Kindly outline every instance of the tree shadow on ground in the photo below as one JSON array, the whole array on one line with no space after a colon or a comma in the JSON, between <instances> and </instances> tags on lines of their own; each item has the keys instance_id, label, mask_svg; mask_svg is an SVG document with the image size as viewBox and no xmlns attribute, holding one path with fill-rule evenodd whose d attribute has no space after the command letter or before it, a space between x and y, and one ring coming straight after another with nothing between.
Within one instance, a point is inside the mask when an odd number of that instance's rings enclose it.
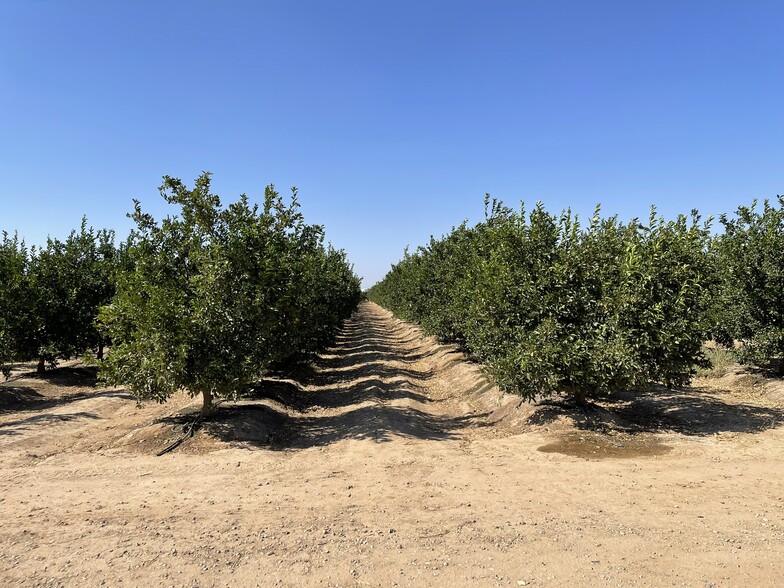
<instances>
[{"instance_id":1,"label":"tree shadow on ground","mask_svg":"<svg viewBox=\"0 0 784 588\"><path fill-rule=\"evenodd\" d=\"M411 349L400 349L401 344L407 344L415 342L415 339L407 340L402 340L381 335L366 335L368 336L352 338L337 342L336 344L328 348L327 353L332 352L339 352L342 354L349 354L353 352L364 350L392 351L403 354L416 352L417 348Z\"/></svg>"},{"instance_id":2,"label":"tree shadow on ground","mask_svg":"<svg viewBox=\"0 0 784 588\"><path fill-rule=\"evenodd\" d=\"M31 410L43 410L90 398L106 397L111 398L119 398L129 400L136 400L133 395L124 390L103 390L99 389L81 390L70 393L55 395L48 395L34 388L25 386L9 386L5 384L0 384L0 415L15 412Z\"/></svg>"},{"instance_id":3,"label":"tree shadow on ground","mask_svg":"<svg viewBox=\"0 0 784 588\"><path fill-rule=\"evenodd\" d=\"M368 357L349 364L338 365L320 362L312 381L315 385L337 380L344 381L354 380L365 377L392 378L402 377L414 382L422 382L433 376L432 370L424 371L413 370L406 368L391 366L386 363Z\"/></svg>"},{"instance_id":4,"label":"tree shadow on ground","mask_svg":"<svg viewBox=\"0 0 784 588\"><path fill-rule=\"evenodd\" d=\"M761 365L741 365L741 368L744 372L761 377L780 380L784 379L784 358L773 358L768 363Z\"/></svg>"},{"instance_id":5,"label":"tree shadow on ground","mask_svg":"<svg viewBox=\"0 0 784 588\"><path fill-rule=\"evenodd\" d=\"M93 413L83 412L77 412L66 414L42 414L30 416L26 418L8 422L0 423L0 436L5 435L17 435L35 425L42 424L47 425L72 421L79 419L100 419L101 417Z\"/></svg>"},{"instance_id":6,"label":"tree shadow on ground","mask_svg":"<svg viewBox=\"0 0 784 588\"><path fill-rule=\"evenodd\" d=\"M301 449L332 444L345 439L361 440L368 439L378 442L390 442L396 437L440 441L458 438L460 430L475 424L481 416L444 417L431 414L412 407L398 406L386 404L373 404L360 406L337 414L326 416L310 416L306 414L292 419L288 433L288 437L281 440L283 445L293 448Z\"/></svg>"},{"instance_id":7,"label":"tree shadow on ground","mask_svg":"<svg viewBox=\"0 0 784 588\"><path fill-rule=\"evenodd\" d=\"M13 411L26 406L40 405L46 401L46 397L32 387L20 386L0 385L0 414Z\"/></svg>"},{"instance_id":8,"label":"tree shadow on ground","mask_svg":"<svg viewBox=\"0 0 784 588\"><path fill-rule=\"evenodd\" d=\"M376 352L382 354L394 354L398 360L409 361L417 361L431 357L441 350L434 346L429 349L413 348L415 349L395 349L401 343L392 339L388 340L380 337L370 337L361 340L354 344L345 343L331 349L333 353L340 353L342 358L351 359L354 354L365 352Z\"/></svg>"},{"instance_id":9,"label":"tree shadow on ground","mask_svg":"<svg viewBox=\"0 0 784 588\"><path fill-rule=\"evenodd\" d=\"M430 357L437 353L438 349L423 350L401 350L394 347L399 342L392 338L385 340L381 338L363 338L357 340L356 344L341 344L331 348L315 358L311 363L302 363L271 372L270 375L283 378L291 378L305 382L310 382L316 379L324 380L325 375L331 377L330 371L350 371L353 367L358 369L371 363L378 363L391 362L407 364L414 363ZM402 369L406 374L415 377L420 377L422 374L413 370Z\"/></svg>"},{"instance_id":10,"label":"tree shadow on ground","mask_svg":"<svg viewBox=\"0 0 784 588\"><path fill-rule=\"evenodd\" d=\"M265 399L272 400L300 412L316 409L329 409L342 408L370 400L379 401L411 400L423 403L431 402L428 397L411 389L406 378L399 377L386 381L376 377L369 377L347 386L337 386L316 390L305 390L292 381L265 379L254 385L242 398L261 400Z\"/></svg>"},{"instance_id":11,"label":"tree shadow on ground","mask_svg":"<svg viewBox=\"0 0 784 588\"><path fill-rule=\"evenodd\" d=\"M414 346L410 350L404 347L421 339L405 332L400 338L390 335L387 325L371 320L360 325L348 323L332 348L316 359L311 367L263 379L248 388L239 401L222 403L214 415L204 421L203 428L207 433L227 442L276 449L302 449L327 445L348 439L388 442L395 438L430 440L457 439L464 428L484 425L486 414L458 416L432 414L424 408L432 401L418 387L433 376L433 371L410 369L405 365L433 356L437 351Z\"/></svg>"},{"instance_id":12,"label":"tree shadow on ground","mask_svg":"<svg viewBox=\"0 0 784 588\"><path fill-rule=\"evenodd\" d=\"M166 416L155 420L153 424L170 426L177 435L183 435L193 427L201 430L208 435L227 443L238 445L248 445L259 447L274 448L277 444L277 436L289 419L288 414L280 408L257 401L241 400L237 402L222 402L211 416L202 419L198 407L191 407L176 414Z\"/></svg>"},{"instance_id":13,"label":"tree shadow on ground","mask_svg":"<svg viewBox=\"0 0 784 588\"><path fill-rule=\"evenodd\" d=\"M51 369L46 371L42 374L33 371L20 374L19 378L40 380L49 384L61 387L72 387L93 388L96 386L98 377L98 366L67 366Z\"/></svg>"},{"instance_id":14,"label":"tree shadow on ground","mask_svg":"<svg viewBox=\"0 0 784 588\"><path fill-rule=\"evenodd\" d=\"M306 393L296 381L292 380L283 380L266 378L255 383L247 389L242 398L252 401L271 400L287 408L293 409L297 411L303 411L309 408L309 403L306 397Z\"/></svg>"},{"instance_id":15,"label":"tree shadow on ground","mask_svg":"<svg viewBox=\"0 0 784 588\"><path fill-rule=\"evenodd\" d=\"M0 367L6 368L9 370L14 371L19 370L25 368L29 368L31 364L30 362L23 362L15 361L17 362L4 363L0 363ZM18 376L14 376L9 379L14 379Z\"/></svg>"},{"instance_id":16,"label":"tree shadow on ground","mask_svg":"<svg viewBox=\"0 0 784 588\"><path fill-rule=\"evenodd\" d=\"M417 344L421 343L421 338L417 336L410 336L402 338L398 337L390 336L381 331L376 332L367 332L363 334L337 338L334 345L330 348L349 351L353 348L367 344L375 344L388 347L399 347L416 343Z\"/></svg>"},{"instance_id":17,"label":"tree shadow on ground","mask_svg":"<svg viewBox=\"0 0 784 588\"><path fill-rule=\"evenodd\" d=\"M425 395L410 389L406 378L400 377L387 381L382 380L377 377L370 377L346 387L320 390L308 393L307 398L310 402L310 407L325 408L341 408L368 401L388 402L402 400L411 400L425 404L431 401Z\"/></svg>"},{"instance_id":18,"label":"tree shadow on ground","mask_svg":"<svg viewBox=\"0 0 784 588\"><path fill-rule=\"evenodd\" d=\"M389 347L380 344L376 345L364 345L346 350L340 350L340 356L328 357L323 357L318 361L328 364L353 363L357 361L378 360L395 361L405 363L414 363L431 357L438 353L438 349L433 349L426 351L411 351L402 353L391 351Z\"/></svg>"},{"instance_id":19,"label":"tree shadow on ground","mask_svg":"<svg viewBox=\"0 0 784 588\"><path fill-rule=\"evenodd\" d=\"M293 449L297 450L330 445L343 440L372 440L379 443L389 442L396 438L405 438L440 441L458 438L459 431L470 426L475 426L484 415L471 415L454 418L433 415L415 408L385 404L364 404L336 414L319 415L309 412L290 414L276 407L259 404L222 405L216 415L205 422L203 428L209 434L229 443L237 443L278 450Z\"/></svg>"},{"instance_id":20,"label":"tree shadow on ground","mask_svg":"<svg viewBox=\"0 0 784 588\"><path fill-rule=\"evenodd\" d=\"M707 392L696 388L668 389L659 386L653 390L644 392L623 392L582 407L568 400L552 400L542 401L539 408L528 419L528 423L540 425L552 422L561 417L566 417L573 421L576 428L586 430L600 430L611 429L629 433L657 433L672 432L689 436L704 436L730 432L741 433L757 433L784 424L784 409L761 406L745 403L726 402Z\"/></svg>"},{"instance_id":21,"label":"tree shadow on ground","mask_svg":"<svg viewBox=\"0 0 784 588\"><path fill-rule=\"evenodd\" d=\"M282 432L288 428L289 417L287 413L274 407L259 403L252 404L225 404L221 406L214 416L205 421L202 427L210 435L228 443L270 448L280 448L279 438Z\"/></svg>"},{"instance_id":22,"label":"tree shadow on ground","mask_svg":"<svg viewBox=\"0 0 784 588\"><path fill-rule=\"evenodd\" d=\"M376 373L350 385L336 384L333 376L331 381L334 385L315 390L304 390L296 381L265 379L253 385L238 403L224 403L204 424L204 430L224 441L278 449L301 449L332 444L345 439L369 439L379 442L387 442L397 437L431 440L447 440L456 438L461 430L470 426L482 426L485 414L454 417L434 415L414 407L394 404L395 401L412 401L424 404L429 402L428 397L412 388L410 382L396 371L394 377L382 379ZM171 421L185 424L188 418Z\"/></svg>"}]
</instances>

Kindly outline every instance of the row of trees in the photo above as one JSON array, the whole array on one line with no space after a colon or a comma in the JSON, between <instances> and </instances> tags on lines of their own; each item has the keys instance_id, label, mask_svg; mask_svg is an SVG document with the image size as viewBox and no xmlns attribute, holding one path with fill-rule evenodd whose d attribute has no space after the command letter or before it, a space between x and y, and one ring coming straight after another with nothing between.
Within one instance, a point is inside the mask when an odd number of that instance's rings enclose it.
<instances>
[{"instance_id":1,"label":"row of trees","mask_svg":"<svg viewBox=\"0 0 784 588\"><path fill-rule=\"evenodd\" d=\"M114 299L101 310L100 318L114 344L101 369L105 382L126 386L140 398L164 402L177 388L203 396L202 414L210 414L215 397L234 398L266 372L308 360L333 337L361 299L360 283L342 252L324 244L323 227L306 224L299 210L296 189L287 205L271 185L266 188L263 206L251 205L245 195L224 209L218 196L210 192L210 174L202 174L190 190L178 179L166 177L160 191L167 202L180 207L180 214L157 222L136 203L132 216L138 227L129 251L134 268L120 274Z\"/></svg>"},{"instance_id":2,"label":"row of trees","mask_svg":"<svg viewBox=\"0 0 784 588\"><path fill-rule=\"evenodd\" d=\"M360 282L342 252L324 243L323 227L304 223L294 190L289 204L270 186L266 188L263 206L252 205L244 195L226 208L210 190L210 174L204 173L190 190L180 180L165 176L160 192L165 200L180 210L159 222L143 211L138 200L131 216L137 227L124 245L116 250L111 232L86 229L86 222L63 243L51 239L46 249L29 251L18 238L5 235L0 253L0 270L5 278L0 287L0 362L41 357L39 367L109 341L112 348L101 364L101 379L110 384L124 385L140 398L164 402L177 388L203 395L203 414L211 413L215 397L234 398L265 373L305 362L333 339L343 320L349 316L361 298Z\"/></svg>"},{"instance_id":3,"label":"row of trees","mask_svg":"<svg viewBox=\"0 0 784 588\"><path fill-rule=\"evenodd\" d=\"M104 337L95 320L100 306L109 302L114 292L114 277L121 264L124 247L115 247L113 231L104 230L94 231L83 218L80 230L72 232L65 241L49 238L45 247L29 247L16 235L3 234L0 244L0 354L0 366L7 375L7 361L38 359L38 372L43 373L47 365L54 366L59 358L70 357L92 348L102 357Z\"/></svg>"},{"instance_id":4,"label":"row of trees","mask_svg":"<svg viewBox=\"0 0 784 588\"><path fill-rule=\"evenodd\" d=\"M557 217L538 204L529 214L486 200L486 220L470 228L466 223L405 257L367 295L403 318L420 322L425 330L445 341L458 342L486 366L499 385L530 400L564 391L580 402L588 397L658 383L670 386L686 383L705 360L701 345L709 337L730 345L740 342L742 358L759 361L784 353L784 224L782 220L784 201L780 198L778 208L766 202L761 213L756 206L739 209L737 218L722 217L724 235L712 237L709 222L702 222L696 212L667 222L653 210L646 224L635 220L625 224L616 217L601 218L599 208L585 227L568 210Z\"/></svg>"},{"instance_id":5,"label":"row of trees","mask_svg":"<svg viewBox=\"0 0 784 588\"><path fill-rule=\"evenodd\" d=\"M711 333L716 340L729 348L737 344L740 361L765 366L778 359L778 372L784 376L784 196L778 196L776 202L764 201L761 211L756 200L750 207L740 206L733 218L722 214L721 219L725 233L711 243L711 252L715 259L719 283L714 293L714 312Z\"/></svg>"}]
</instances>

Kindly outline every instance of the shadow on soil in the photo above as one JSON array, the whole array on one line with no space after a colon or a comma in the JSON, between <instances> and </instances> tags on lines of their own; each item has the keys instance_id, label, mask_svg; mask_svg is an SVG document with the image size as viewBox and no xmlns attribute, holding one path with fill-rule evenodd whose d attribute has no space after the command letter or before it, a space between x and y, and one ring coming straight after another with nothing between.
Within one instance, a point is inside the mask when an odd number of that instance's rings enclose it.
<instances>
[{"instance_id":1,"label":"shadow on soil","mask_svg":"<svg viewBox=\"0 0 784 588\"><path fill-rule=\"evenodd\" d=\"M256 384L244 398L259 400L268 399L299 412L350 407L368 401L389 401L405 399L425 403L430 400L420 393L409 389L408 381L402 377L388 379L386 382L378 377L370 376L348 385L322 388L316 391L307 391L302 389L292 381L272 380L264 380Z\"/></svg>"},{"instance_id":2,"label":"shadow on soil","mask_svg":"<svg viewBox=\"0 0 784 588\"><path fill-rule=\"evenodd\" d=\"M12 378L12 380L24 379L37 380L53 385L61 387L95 387L97 383L98 373L98 366L67 366L48 369L42 374L32 371L22 373Z\"/></svg>"},{"instance_id":3,"label":"shadow on soil","mask_svg":"<svg viewBox=\"0 0 784 588\"><path fill-rule=\"evenodd\" d=\"M361 440L368 439L378 442L388 442L399 437L429 440L446 440L456 438L460 429L475 424L478 417L474 415L456 418L442 418L411 407L400 407L383 404L361 405L336 414L319 415L311 412L292 414L278 407L262 404L227 404L221 406L218 412L203 425L204 430L223 441L280 450L326 446L347 439ZM171 419L172 423L185 423L184 419Z\"/></svg>"},{"instance_id":4,"label":"shadow on soil","mask_svg":"<svg viewBox=\"0 0 784 588\"><path fill-rule=\"evenodd\" d=\"M293 380L267 379L258 382L239 403L224 403L212 418L203 424L205 429L222 440L278 449L302 449L332 444L347 439L387 442L397 437L431 440L444 440L456 438L461 430L469 426L478 426L485 415L470 415L455 418L431 414L412 404L427 405L430 401L417 386L433 376L431 372L411 369L404 366L435 355L436 351L405 348L420 339L405 332L398 337L389 334L388 328L374 317L365 315L347 324L334 347L317 360L304 377L308 390ZM296 379L304 378L301 372Z\"/></svg>"},{"instance_id":5,"label":"shadow on soil","mask_svg":"<svg viewBox=\"0 0 784 588\"><path fill-rule=\"evenodd\" d=\"M303 448L327 445L346 439L369 439L379 442L388 442L397 437L412 438L426 440L444 440L456 438L460 429L475 423L476 417L470 416L455 418L444 418L410 407L400 407L376 404L363 406L335 415L324 417L311 417L305 416L297 418L287 439L285 435L281 439L282 445L294 448Z\"/></svg>"},{"instance_id":6,"label":"shadow on soil","mask_svg":"<svg viewBox=\"0 0 784 588\"><path fill-rule=\"evenodd\" d=\"M0 414L28 406L31 407L36 405L41 406L48 398L31 387L21 386L0 385Z\"/></svg>"},{"instance_id":7,"label":"shadow on soil","mask_svg":"<svg viewBox=\"0 0 784 588\"><path fill-rule=\"evenodd\" d=\"M206 426L221 439L277 448L303 448L328 445L344 439L369 439L383 443L397 437L436 440L455 439L465 427L483 426L484 414L456 418L431 414L424 409L430 401L418 388L434 374L406 366L444 351L413 345L419 338L403 331L396 338L377 317L364 315L347 324L334 347L317 360L304 379L308 389L291 380L262 380L248 393L245 405L226 403ZM564 417L572 421L578 438L563 441L582 446L590 445L592 453L605 441L607 456L640 455L646 451L666 450L652 446L651 434L670 432L691 436L703 436L726 432L760 432L784 423L784 413L781 409L723 400L720 395L691 388L671 390L659 388L648 392L623 393L582 408L565 400L541 402L528 419L528 424L543 425ZM623 444L616 439L596 440L596 435L605 433L624 436ZM461 358L445 356L446 365Z\"/></svg>"},{"instance_id":8,"label":"shadow on soil","mask_svg":"<svg viewBox=\"0 0 784 588\"><path fill-rule=\"evenodd\" d=\"M82 419L89 419L93 420L102 418L95 414L86 412L76 412L67 414L40 414L21 419L0 424L0 436L13 435L17 435L33 426L42 425L50 425L62 422L67 422Z\"/></svg>"},{"instance_id":9,"label":"shadow on soil","mask_svg":"<svg viewBox=\"0 0 784 588\"><path fill-rule=\"evenodd\" d=\"M389 378L403 378L413 382L422 382L432 377L433 373L412 370L396 366L390 366L383 362L372 359L364 356L356 358L356 364L353 359L350 365L339 365L327 363L321 364L322 369L317 372L311 382L317 384L339 381L351 381L366 377Z\"/></svg>"},{"instance_id":10,"label":"shadow on soil","mask_svg":"<svg viewBox=\"0 0 784 588\"><path fill-rule=\"evenodd\" d=\"M98 367L82 367L62 367L49 370L42 374L31 372L22 373L4 382L0 382L0 414L21 410L44 409L95 396ZM13 384L20 381L30 382L32 384L19 386ZM67 389L79 389L71 391Z\"/></svg>"},{"instance_id":11,"label":"shadow on soil","mask_svg":"<svg viewBox=\"0 0 784 588\"><path fill-rule=\"evenodd\" d=\"M620 393L598 403L580 407L568 401L543 401L538 409L528 420L530 424L543 425L562 417L570 418L577 429L597 431L613 430L630 434L672 432L690 436L703 436L729 432L744 433L755 433L776 427L784 423L784 409L760 406L744 403L733 403L725 402L702 390L694 388L667 389L658 388L648 392L634 392Z\"/></svg>"},{"instance_id":12,"label":"shadow on soil","mask_svg":"<svg viewBox=\"0 0 784 588\"><path fill-rule=\"evenodd\" d=\"M92 388L63 394L58 390L57 394L51 395L29 386L10 386L5 384L0 386L0 415L29 410L44 410L91 398L103 397L110 398L119 398L127 400L136 400L133 395L123 390L104 390Z\"/></svg>"},{"instance_id":13,"label":"shadow on soil","mask_svg":"<svg viewBox=\"0 0 784 588\"><path fill-rule=\"evenodd\" d=\"M345 439L371 439L377 442L387 442L397 437L431 440L444 440L456 438L459 431L468 426L476 426L484 415L473 415L455 418L437 416L410 406L396 406L390 402L397 400L411 400L422 403L428 403L427 397L408 388L405 377L391 380L370 376L348 386L325 387L314 392L304 391L292 381L262 380L239 403L223 403L203 427L208 433L226 442L247 444L275 449L302 449L333 444Z\"/></svg>"},{"instance_id":14,"label":"shadow on soil","mask_svg":"<svg viewBox=\"0 0 784 588\"><path fill-rule=\"evenodd\" d=\"M280 430L286 425L289 418L286 412L278 408L257 402L240 401L236 403L223 403L218 407L213 415L202 421L198 427L209 435L226 443L269 448L274 447ZM198 407L193 409L157 419L154 424L165 425L175 434L165 441L168 443L188 430L194 421L200 420Z\"/></svg>"}]
</instances>

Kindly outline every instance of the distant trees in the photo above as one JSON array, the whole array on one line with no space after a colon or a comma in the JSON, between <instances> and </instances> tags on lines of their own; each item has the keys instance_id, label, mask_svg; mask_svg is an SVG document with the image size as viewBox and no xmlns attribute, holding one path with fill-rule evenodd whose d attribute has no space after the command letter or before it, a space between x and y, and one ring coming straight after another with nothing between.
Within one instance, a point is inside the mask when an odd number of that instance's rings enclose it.
<instances>
[{"instance_id":1,"label":"distant trees","mask_svg":"<svg viewBox=\"0 0 784 588\"><path fill-rule=\"evenodd\" d=\"M102 377L109 383L125 385L140 398L164 402L178 388L203 397L202 414L210 414L215 398L235 398L249 384L273 368L308 358L334 337L343 319L350 315L360 298L359 281L341 252L324 245L323 227L305 224L294 193L287 205L271 185L266 189L263 207L251 205L244 195L224 209L218 196L210 193L210 175L204 173L190 190L178 179L165 177L159 192L168 203L178 206L181 213L158 222L136 202L132 217L138 228L127 252L132 266L118 277L116 297L99 315L114 344L101 368Z\"/></svg>"},{"instance_id":2,"label":"distant trees","mask_svg":"<svg viewBox=\"0 0 784 588\"><path fill-rule=\"evenodd\" d=\"M723 234L713 237L696 212L667 222L653 210L645 222L603 218L598 210L585 226L569 210L554 216L538 203L529 213L486 199L486 220L470 227L465 223L404 257L367 295L445 341L457 342L482 362L501 387L531 400L564 391L580 403L593 396L660 383L669 386L685 384L704 361L701 348L707 336L736 349L741 361L761 365L777 362L784 375L784 195L775 201L739 207L733 217L721 215ZM191 189L177 179L165 177L159 192L179 213L158 222L137 203L131 216L138 227L125 242L115 247L113 231L89 228L86 220L64 240L49 238L44 248L28 247L19 236L3 233L0 242L0 370L7 375L10 362L37 360L39 373L59 360L94 349L100 359L107 341L113 346L100 371L105 382L125 385L141 399L164 401L178 388L203 396L203 414L210 414L214 398L236 398L247 385L265 373L307 361L332 340L361 297L359 282L344 253L324 243L323 227L304 223L294 190L288 203L269 185L262 206L251 205L245 196L225 207L210 190L210 175L202 174Z\"/></svg>"},{"instance_id":3,"label":"distant trees","mask_svg":"<svg viewBox=\"0 0 784 588\"><path fill-rule=\"evenodd\" d=\"M3 234L0 243L0 368L7 376L10 362L37 360L39 373L63 359L94 348L102 359L104 345L110 340L112 348L100 372L106 382L125 385L141 399L165 400L178 387L203 396L203 413L210 413L214 397L234 398L248 384L269 371L307 361L334 338L344 318L349 316L361 298L360 283L343 253L324 243L323 227L304 223L294 190L288 205L270 185L265 191L264 206L251 205L245 195L225 209L210 189L210 175L202 174L190 190L178 179L165 177L160 192L169 203L180 207L180 216L169 216L159 223L136 203L132 216L138 228L117 248L112 231L91 229L85 221L63 241L50 238L44 248L30 248L16 235Z\"/></svg>"},{"instance_id":4,"label":"distant trees","mask_svg":"<svg viewBox=\"0 0 784 588\"><path fill-rule=\"evenodd\" d=\"M117 257L113 232L105 230L94 231L83 218L79 231L72 231L66 240L48 239L46 247L28 249L18 237L4 234L0 252L0 363L16 360L38 359L38 370L41 374L47 365L54 366L59 358L70 357L91 348L102 348L102 337L96 322L99 307L109 302L114 292L114 268Z\"/></svg>"},{"instance_id":5,"label":"distant trees","mask_svg":"<svg viewBox=\"0 0 784 588\"><path fill-rule=\"evenodd\" d=\"M463 225L412 254L407 254L368 295L404 318L415 320L444 340L458 342L484 363L500 387L531 400L562 391L580 401L617 390L646 386L658 382L671 386L687 382L703 358L701 351L712 279L708 254L709 228L695 213L666 222L653 211L646 225L635 220L625 225L615 217L601 219L598 210L586 228L568 211L555 217L538 204L530 213L515 212L494 201L487 203L487 219L473 227Z\"/></svg>"},{"instance_id":6,"label":"distant trees","mask_svg":"<svg viewBox=\"0 0 784 588\"><path fill-rule=\"evenodd\" d=\"M780 373L784 375L784 196L778 196L775 202L764 200L761 210L756 200L749 206L739 206L733 218L723 214L720 219L725 231L714 242L713 249L719 282L716 297L714 337L729 348L738 345L737 352L741 361L764 366L777 359Z\"/></svg>"},{"instance_id":7,"label":"distant trees","mask_svg":"<svg viewBox=\"0 0 784 588\"><path fill-rule=\"evenodd\" d=\"M18 356L18 348L23 345L24 333L23 325L27 322L29 311L29 263L30 255L23 241L19 239L18 235L10 236L4 232L0 244L0 368L7 377L9 373L7 364Z\"/></svg>"}]
</instances>

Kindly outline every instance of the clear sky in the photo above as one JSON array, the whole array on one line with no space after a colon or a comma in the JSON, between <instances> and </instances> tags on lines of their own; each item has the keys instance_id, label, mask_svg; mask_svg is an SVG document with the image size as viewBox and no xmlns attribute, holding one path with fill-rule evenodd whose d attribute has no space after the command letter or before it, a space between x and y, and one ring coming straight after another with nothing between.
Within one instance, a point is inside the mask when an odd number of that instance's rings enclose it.
<instances>
[{"instance_id":1,"label":"clear sky","mask_svg":"<svg viewBox=\"0 0 784 588\"><path fill-rule=\"evenodd\" d=\"M480 221L486 191L512 205L540 200L554 213L567 206L586 216L597 202L625 219L645 215L653 202L667 217L695 208L714 215L784 191L784 0L639 1L345 0L208 1L0 0L0 230L17 231L31 243L42 243L48 234L62 238L87 214L90 224L128 233L132 197L158 217L167 211L156 190L164 173L191 182L203 169L214 173L213 189L228 203L244 192L257 201L269 182L283 191L296 184L307 221L326 225L328 239L346 251L368 287L383 276L408 243L416 247L464 220Z\"/></svg>"}]
</instances>

